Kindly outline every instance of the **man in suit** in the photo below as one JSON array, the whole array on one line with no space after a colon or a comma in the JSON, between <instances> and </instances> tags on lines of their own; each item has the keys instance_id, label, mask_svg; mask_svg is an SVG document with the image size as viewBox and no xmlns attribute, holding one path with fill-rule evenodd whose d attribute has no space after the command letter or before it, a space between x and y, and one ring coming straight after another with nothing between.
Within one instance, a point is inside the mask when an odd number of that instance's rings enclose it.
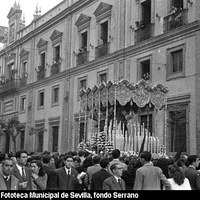
<instances>
[{"instance_id":1,"label":"man in suit","mask_svg":"<svg viewBox=\"0 0 200 200\"><path fill-rule=\"evenodd\" d=\"M32 188L32 183L31 179L32 171L30 168L26 167L27 163L27 161L28 155L26 151L22 150L15 153L17 154L15 155L16 159L16 163L13 168L12 173L18 179L20 183L19 184L19 189L22 190L31 190Z\"/></svg>"},{"instance_id":2,"label":"man in suit","mask_svg":"<svg viewBox=\"0 0 200 200\"><path fill-rule=\"evenodd\" d=\"M51 166L50 168L50 164L51 156L46 154L47 155L43 155L42 158L43 167L47 175L47 181L46 190L55 190L57 189L57 185L56 183L57 179L57 175L54 169L53 170Z\"/></svg>"},{"instance_id":3,"label":"man in suit","mask_svg":"<svg viewBox=\"0 0 200 200\"><path fill-rule=\"evenodd\" d=\"M0 173L0 190L18 190L19 188L19 181L16 177L11 174L14 166L13 160L10 158L5 158L2 162L2 169Z\"/></svg>"},{"instance_id":4,"label":"man in suit","mask_svg":"<svg viewBox=\"0 0 200 200\"><path fill-rule=\"evenodd\" d=\"M136 172L136 176L134 184L134 190L161 190L161 183L168 191L171 187L171 186L169 182L163 173L161 169L161 168L152 165L154 164L151 161L151 153L147 151L145 151L141 153L140 157L140 161L143 166L137 169Z\"/></svg>"},{"instance_id":5,"label":"man in suit","mask_svg":"<svg viewBox=\"0 0 200 200\"><path fill-rule=\"evenodd\" d=\"M84 181L86 186L87 186L90 191L90 189L91 179L93 174L100 170L101 170L100 161L101 157L98 155L94 155L92 159L93 165L87 168L87 169Z\"/></svg>"},{"instance_id":6,"label":"man in suit","mask_svg":"<svg viewBox=\"0 0 200 200\"><path fill-rule=\"evenodd\" d=\"M57 177L57 189L60 190L76 190L78 188L79 184L77 176L78 176L78 172L72 167L73 165L73 156L71 155L66 155L64 158L64 162L65 166L58 169L56 169Z\"/></svg>"},{"instance_id":7,"label":"man in suit","mask_svg":"<svg viewBox=\"0 0 200 200\"><path fill-rule=\"evenodd\" d=\"M110 168L112 164L116 163L120 163L122 166L124 171L125 170L127 169L127 165L119 160L120 156L120 150L118 149L114 149L112 152L112 156L113 160L109 163L108 170L111 175L112 175L112 172Z\"/></svg>"},{"instance_id":8,"label":"man in suit","mask_svg":"<svg viewBox=\"0 0 200 200\"><path fill-rule=\"evenodd\" d=\"M123 170L123 166L119 163L115 163L111 165L110 169L113 175L103 181L103 190L125 190L125 181L121 178Z\"/></svg>"},{"instance_id":9,"label":"man in suit","mask_svg":"<svg viewBox=\"0 0 200 200\"><path fill-rule=\"evenodd\" d=\"M188 167L183 169L183 173L184 173L186 178L188 178L191 186L192 190L200 190L200 172L197 170L195 169L198 167L199 163L199 159L197 155L189 155L187 160L189 165Z\"/></svg>"},{"instance_id":10,"label":"man in suit","mask_svg":"<svg viewBox=\"0 0 200 200\"><path fill-rule=\"evenodd\" d=\"M90 190L103 190L103 181L112 175L108 172L107 168L109 163L109 159L107 158L102 158L100 161L101 170L93 174L91 180Z\"/></svg>"}]
</instances>

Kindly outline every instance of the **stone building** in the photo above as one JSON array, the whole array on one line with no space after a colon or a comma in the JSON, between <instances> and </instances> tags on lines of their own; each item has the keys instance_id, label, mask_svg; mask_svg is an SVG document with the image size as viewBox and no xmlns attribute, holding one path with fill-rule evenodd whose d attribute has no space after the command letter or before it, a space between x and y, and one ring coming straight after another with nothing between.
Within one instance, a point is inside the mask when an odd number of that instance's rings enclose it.
<instances>
[{"instance_id":1,"label":"stone building","mask_svg":"<svg viewBox=\"0 0 200 200\"><path fill-rule=\"evenodd\" d=\"M7 40L0 52L0 73L1 77L0 96L0 115L2 120L6 120L13 116L17 116L21 123L25 123L25 127L18 139L18 149L23 148L29 151L57 151L61 153L71 150L75 150L83 134L83 129L89 130L89 115L86 113L86 122L84 113L80 113L79 91L83 88L93 87L94 85L110 81L117 82L124 78L134 83L144 78L153 84L160 83L168 88L166 108L162 110L141 110L139 118L151 132L157 135L165 145L168 154L178 151L183 142L187 142L183 151L189 153L200 153L200 109L199 105L200 97L199 81L200 61L199 57L200 53L200 32L199 19L200 1L189 0L64 0L42 16L37 9L33 21L26 27L23 21L20 6L15 4L10 10L7 16L9 20ZM4 135L0 135L0 151L12 150L12 141ZM29 134L31 127L43 127L47 130L42 134Z\"/></svg>"}]
</instances>

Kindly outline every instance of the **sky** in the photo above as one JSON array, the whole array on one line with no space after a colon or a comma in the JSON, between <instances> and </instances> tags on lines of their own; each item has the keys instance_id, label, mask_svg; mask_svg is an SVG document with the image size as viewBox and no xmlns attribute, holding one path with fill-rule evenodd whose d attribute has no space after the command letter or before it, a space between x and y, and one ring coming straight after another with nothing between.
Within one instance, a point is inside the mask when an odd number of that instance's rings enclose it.
<instances>
[{"instance_id":1,"label":"sky","mask_svg":"<svg viewBox=\"0 0 200 200\"><path fill-rule=\"evenodd\" d=\"M30 24L33 19L33 16L35 12L37 4L39 9L41 8L41 13L42 15L58 4L64 0L5 0L5 3L1 4L0 9L0 26L4 26L8 27L8 20L7 16L10 10L13 6L15 2L18 4L18 2L22 11L22 17L24 14L25 18L25 24L26 26ZM2 1L4 0L0 0Z\"/></svg>"}]
</instances>

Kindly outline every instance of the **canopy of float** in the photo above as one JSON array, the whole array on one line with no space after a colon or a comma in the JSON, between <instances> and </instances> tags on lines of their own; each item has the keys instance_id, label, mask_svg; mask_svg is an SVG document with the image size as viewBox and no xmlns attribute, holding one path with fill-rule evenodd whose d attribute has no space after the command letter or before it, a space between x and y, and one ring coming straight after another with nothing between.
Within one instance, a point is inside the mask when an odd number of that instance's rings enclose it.
<instances>
[{"instance_id":1,"label":"canopy of float","mask_svg":"<svg viewBox=\"0 0 200 200\"><path fill-rule=\"evenodd\" d=\"M141 80L137 83L136 84L132 83L125 79L123 79L117 83L113 83L112 81L107 82L109 83L104 83L104 82L99 85L95 85L92 89L90 87L85 90L83 88L80 92L80 106L83 111L90 110L94 108L99 108L100 104L107 108L109 102L111 106L115 104L116 99L120 104L120 105L125 106L128 102L133 101L137 106L141 108L150 103L152 103L155 107L156 108L161 109L166 102L166 95L168 91L166 87L159 83L154 85L152 85L149 81Z\"/></svg>"}]
</instances>

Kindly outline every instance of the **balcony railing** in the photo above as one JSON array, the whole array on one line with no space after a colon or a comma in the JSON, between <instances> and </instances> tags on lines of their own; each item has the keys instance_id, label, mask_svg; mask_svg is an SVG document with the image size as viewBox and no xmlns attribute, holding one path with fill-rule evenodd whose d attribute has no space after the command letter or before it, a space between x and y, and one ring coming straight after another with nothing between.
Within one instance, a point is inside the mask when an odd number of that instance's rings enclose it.
<instances>
[{"instance_id":1,"label":"balcony railing","mask_svg":"<svg viewBox=\"0 0 200 200\"><path fill-rule=\"evenodd\" d=\"M77 57L77 65L80 65L85 63L88 62L88 58L89 52L87 51L83 52L78 53L76 59Z\"/></svg>"},{"instance_id":2,"label":"balcony railing","mask_svg":"<svg viewBox=\"0 0 200 200\"><path fill-rule=\"evenodd\" d=\"M186 9L182 9L184 10L177 10L176 12L172 13L165 17L164 18L164 32L167 31L171 30L184 25L185 24L187 24L188 16L188 10Z\"/></svg>"},{"instance_id":3,"label":"balcony railing","mask_svg":"<svg viewBox=\"0 0 200 200\"><path fill-rule=\"evenodd\" d=\"M19 79L19 86L20 88L25 86L27 83L27 78L25 77L21 79Z\"/></svg>"},{"instance_id":4,"label":"balcony railing","mask_svg":"<svg viewBox=\"0 0 200 200\"><path fill-rule=\"evenodd\" d=\"M39 80L43 80L45 77L46 69L43 69L38 72L36 73L38 73L37 76L37 77L38 82Z\"/></svg>"},{"instance_id":5,"label":"balcony railing","mask_svg":"<svg viewBox=\"0 0 200 200\"><path fill-rule=\"evenodd\" d=\"M100 45L95 48L95 57L98 58L109 54L110 52L110 43L105 43L101 45Z\"/></svg>"},{"instance_id":6,"label":"balcony railing","mask_svg":"<svg viewBox=\"0 0 200 200\"><path fill-rule=\"evenodd\" d=\"M143 26L138 28L138 29L135 30L135 43L137 43L148 39L152 37L153 33L153 24L144 24Z\"/></svg>"},{"instance_id":7,"label":"balcony railing","mask_svg":"<svg viewBox=\"0 0 200 200\"><path fill-rule=\"evenodd\" d=\"M60 71L60 69L61 63L56 63L52 65L51 68L51 76L59 73Z\"/></svg>"},{"instance_id":8,"label":"balcony railing","mask_svg":"<svg viewBox=\"0 0 200 200\"><path fill-rule=\"evenodd\" d=\"M12 93L16 91L17 91L18 87L18 81L20 80L8 80L10 79L6 80L6 82L5 82L0 85L0 94L7 93Z\"/></svg>"}]
</instances>

